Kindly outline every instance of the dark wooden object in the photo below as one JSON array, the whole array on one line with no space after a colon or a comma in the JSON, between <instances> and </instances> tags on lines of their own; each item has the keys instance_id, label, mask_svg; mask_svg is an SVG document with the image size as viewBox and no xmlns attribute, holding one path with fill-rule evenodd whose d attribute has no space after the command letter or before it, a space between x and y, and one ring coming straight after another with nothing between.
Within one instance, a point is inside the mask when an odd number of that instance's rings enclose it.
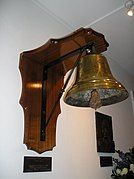
<instances>
[{"instance_id":1,"label":"dark wooden object","mask_svg":"<svg viewBox=\"0 0 134 179\"><path fill-rule=\"evenodd\" d=\"M115 151L115 145L113 140L113 136L112 121L112 117L105 114L104 114L97 112L95 113L96 117L96 130L97 146L97 152L106 153L114 153Z\"/></svg>"},{"instance_id":2,"label":"dark wooden object","mask_svg":"<svg viewBox=\"0 0 134 179\"><path fill-rule=\"evenodd\" d=\"M61 62L51 66L48 64L54 63L56 59L65 55L72 51L77 49L81 46L93 41L98 54L107 50L108 44L105 39L103 35L89 28L87 29L82 28L65 37L60 39L50 39L47 43L40 47L36 49L29 51L21 53L20 57L20 61L19 68L21 73L22 79L22 93L20 103L23 108L24 112L24 144L26 144L27 148L35 151L41 153L48 150L52 150L56 143L56 137L55 139L56 131L56 127L57 117L61 111L60 110L60 103L58 103L50 121L50 122L45 130L45 123L49 116L54 105L58 95L63 85L63 80L64 76L72 67L77 58L78 54L73 55ZM48 66L50 68L44 68Z\"/></svg>"}]
</instances>

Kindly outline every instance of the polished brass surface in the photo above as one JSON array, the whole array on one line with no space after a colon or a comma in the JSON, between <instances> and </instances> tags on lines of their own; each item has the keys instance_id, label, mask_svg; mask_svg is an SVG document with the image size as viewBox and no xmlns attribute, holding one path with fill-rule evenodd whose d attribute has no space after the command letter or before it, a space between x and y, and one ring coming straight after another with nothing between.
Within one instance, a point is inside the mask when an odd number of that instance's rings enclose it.
<instances>
[{"instance_id":1,"label":"polished brass surface","mask_svg":"<svg viewBox=\"0 0 134 179\"><path fill-rule=\"evenodd\" d=\"M100 106L104 106L120 102L124 100L128 97L128 93L127 91L122 84L117 81L113 76L111 72L107 61L105 57L101 54L90 54L81 58L77 67L76 78L76 80L72 87L67 91L64 97L64 101L68 104L73 106L86 107L91 107L95 109L99 108Z\"/></svg>"}]
</instances>

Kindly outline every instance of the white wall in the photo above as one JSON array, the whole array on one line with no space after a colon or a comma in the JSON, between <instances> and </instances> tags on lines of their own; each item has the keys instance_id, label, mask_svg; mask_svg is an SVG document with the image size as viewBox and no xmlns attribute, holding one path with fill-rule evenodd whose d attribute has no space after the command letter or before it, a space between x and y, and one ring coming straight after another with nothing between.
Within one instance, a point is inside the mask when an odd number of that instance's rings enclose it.
<instances>
[{"instance_id":1,"label":"white wall","mask_svg":"<svg viewBox=\"0 0 134 179\"><path fill-rule=\"evenodd\" d=\"M21 92L21 77L18 69L19 59L19 55L22 51L36 48L42 45L51 37L62 37L70 32L66 27L55 19L44 12L29 0L30 1L12 0L1 0L0 3L0 79L0 112L0 179L38 179L36 178L43 179L45 178L50 179L90 179L106 179L110 178L111 167L105 168L100 168L98 155L96 151L96 144L94 110L85 108L85 109L67 106L61 99L61 109L62 111L58 118L57 129L57 144L52 152L47 152L40 155L33 151L28 151L26 147L23 143L23 128L24 124L23 111L19 104L19 100ZM133 145L134 132L133 128L134 124L134 120L132 114L131 100L129 97L127 100L121 103L100 109L100 111L113 116L113 121L114 139L117 148L120 148L126 150ZM33 156L52 156L53 160L52 172L44 173L33 173L23 174L23 158L28 155ZM128 90L134 89L132 78L126 73L114 61L110 61L110 66L118 79L124 83Z\"/></svg>"}]
</instances>

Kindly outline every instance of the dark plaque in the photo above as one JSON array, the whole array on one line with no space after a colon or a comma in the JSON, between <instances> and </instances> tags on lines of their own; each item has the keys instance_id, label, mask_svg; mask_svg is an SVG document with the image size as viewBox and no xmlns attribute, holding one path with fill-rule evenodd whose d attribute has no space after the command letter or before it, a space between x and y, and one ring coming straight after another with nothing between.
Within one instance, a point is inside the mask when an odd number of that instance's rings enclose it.
<instances>
[{"instance_id":1,"label":"dark plaque","mask_svg":"<svg viewBox=\"0 0 134 179\"><path fill-rule=\"evenodd\" d=\"M114 153L115 151L115 147L113 139L112 121L112 117L98 112L95 113L96 117L96 129L97 145L97 152L110 153Z\"/></svg>"},{"instance_id":2,"label":"dark plaque","mask_svg":"<svg viewBox=\"0 0 134 179\"><path fill-rule=\"evenodd\" d=\"M102 157L104 156L100 156L100 165L101 167L105 167L112 166L112 157L108 156Z\"/></svg>"},{"instance_id":3,"label":"dark plaque","mask_svg":"<svg viewBox=\"0 0 134 179\"><path fill-rule=\"evenodd\" d=\"M52 158L50 157L37 157L25 156L24 159L24 165L23 172L48 172L52 170Z\"/></svg>"}]
</instances>

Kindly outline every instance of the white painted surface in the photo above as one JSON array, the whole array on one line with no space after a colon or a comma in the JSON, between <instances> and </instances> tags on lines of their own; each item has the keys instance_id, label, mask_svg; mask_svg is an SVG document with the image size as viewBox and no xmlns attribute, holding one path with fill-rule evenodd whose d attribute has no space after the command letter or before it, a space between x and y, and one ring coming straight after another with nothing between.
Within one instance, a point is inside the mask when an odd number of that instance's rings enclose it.
<instances>
[{"instance_id":1,"label":"white painted surface","mask_svg":"<svg viewBox=\"0 0 134 179\"><path fill-rule=\"evenodd\" d=\"M44 11L50 14L55 18L57 19L73 31L78 28L87 26L92 27L95 25L99 26L99 31L103 33L106 32L105 34L110 45L109 53L110 52L112 52L110 56L126 70L132 75L134 76L134 72L133 68L134 64L134 50L133 46L134 38L134 16L130 17L127 14L127 9L125 8L125 4L126 0L90 0L54 0L48 0L50 1L42 0L31 0L40 6Z\"/></svg>"},{"instance_id":2,"label":"white painted surface","mask_svg":"<svg viewBox=\"0 0 134 179\"><path fill-rule=\"evenodd\" d=\"M119 9L123 7L123 1L107 0L101 0L103 1L96 0L92 1L88 0L67 0L69 1L64 0L60 1L61 0L54 0L56 1L50 0L49 1L43 0L32 0L41 4L44 8L44 10L46 10L56 15L58 19L59 18L60 18L69 25L73 28L79 28L80 25L84 26L83 27L88 25L97 20L101 17L102 18L116 9Z\"/></svg>"},{"instance_id":3,"label":"white painted surface","mask_svg":"<svg viewBox=\"0 0 134 179\"><path fill-rule=\"evenodd\" d=\"M105 168L100 168L98 155L96 151L96 144L94 110L92 109L71 107L67 105L61 99L61 113L58 118L57 129L57 144L53 151L44 153L40 155L33 151L28 151L23 143L23 125L24 127L23 110L19 104L19 100L21 92L21 77L18 69L19 59L19 55L22 51L35 48L43 44L51 37L61 37L70 32L64 25L57 21L30 1L12 0L4 0L0 2L0 80L0 155L0 179L45 179L90 179L110 179L111 167ZM121 149L126 150L134 144L134 121L132 113L131 99L129 97L127 100L121 103L100 109L99 111L103 112L113 117L113 122L114 138L116 147ZM28 155L33 156L52 156L53 160L53 172L43 173L33 173L23 174L23 157ZM110 60L110 67L116 77L120 81L127 87L129 91L134 88L134 83L132 78L114 61ZM96 25L96 30L99 29Z\"/></svg>"}]
</instances>

